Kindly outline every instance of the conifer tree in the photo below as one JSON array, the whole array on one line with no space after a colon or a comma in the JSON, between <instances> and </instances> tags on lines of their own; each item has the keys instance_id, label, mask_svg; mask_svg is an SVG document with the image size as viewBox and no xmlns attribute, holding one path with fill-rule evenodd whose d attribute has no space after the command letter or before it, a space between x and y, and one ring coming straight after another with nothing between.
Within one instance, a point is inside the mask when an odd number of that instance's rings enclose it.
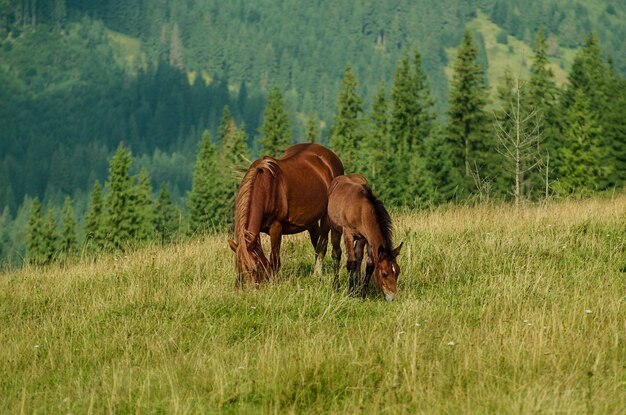
<instances>
[{"instance_id":1,"label":"conifer tree","mask_svg":"<svg viewBox=\"0 0 626 415\"><path fill-rule=\"evenodd\" d=\"M218 129L217 146L220 150L224 143L226 135L229 131L230 125L233 120L230 110L228 106L224 106Z\"/></svg>"},{"instance_id":2,"label":"conifer tree","mask_svg":"<svg viewBox=\"0 0 626 415\"><path fill-rule=\"evenodd\" d=\"M9 229L10 231L11 222L9 208L5 207L3 210L2 215L0 215L0 269L2 269L3 262L9 259L10 242Z\"/></svg>"},{"instance_id":3,"label":"conifer tree","mask_svg":"<svg viewBox=\"0 0 626 415\"><path fill-rule=\"evenodd\" d=\"M137 178L136 184L134 187L134 203L136 214L135 216L136 222L134 226L133 235L138 241L146 241L152 239L154 235L154 218L155 214L154 207L154 203L152 197L152 188L150 176L147 170L142 168Z\"/></svg>"},{"instance_id":4,"label":"conifer tree","mask_svg":"<svg viewBox=\"0 0 626 415\"><path fill-rule=\"evenodd\" d=\"M564 132L561 154L562 162L559 169L560 176L558 186L559 190L564 193L579 192L586 193L597 190L606 171L600 164L602 157L602 152L599 146L599 138L601 130L591 110L588 98L582 89L574 91L571 105L566 116L566 128Z\"/></svg>"},{"instance_id":5,"label":"conifer tree","mask_svg":"<svg viewBox=\"0 0 626 415\"><path fill-rule=\"evenodd\" d=\"M344 165L346 172L354 172L358 163L359 148L362 137L360 114L363 110L363 100L357 93L357 80L349 65L344 72L343 83L338 100L338 110L334 122L329 140L330 147L338 154Z\"/></svg>"},{"instance_id":6,"label":"conifer tree","mask_svg":"<svg viewBox=\"0 0 626 415\"><path fill-rule=\"evenodd\" d=\"M63 222L63 232L61 236L61 252L65 258L75 257L78 254L77 247L76 224L74 210L72 204L72 200L70 196L67 196L65 200L62 212Z\"/></svg>"},{"instance_id":7,"label":"conifer tree","mask_svg":"<svg viewBox=\"0 0 626 415\"><path fill-rule=\"evenodd\" d=\"M472 174L477 169L482 178L496 176L495 147L488 128L488 120L485 110L487 99L487 88L483 68L477 63L478 51L474 43L470 32L466 31L462 42L459 48L453 68L454 72L449 95L448 124L447 138L452 157L453 166L464 179L466 191L471 191L474 187Z\"/></svg>"},{"instance_id":8,"label":"conifer tree","mask_svg":"<svg viewBox=\"0 0 626 415\"><path fill-rule=\"evenodd\" d=\"M155 229L161 243L162 244L171 241L178 230L179 227L178 220L179 213L176 206L172 203L170 195L166 184L163 184L160 189L157 199L157 203L156 214L154 224Z\"/></svg>"},{"instance_id":9,"label":"conifer tree","mask_svg":"<svg viewBox=\"0 0 626 415\"><path fill-rule=\"evenodd\" d=\"M43 221L42 235L43 237L42 253L44 254L44 260L43 264L50 264L55 260L58 252L59 235L56 226L56 222L54 210L50 207L46 216Z\"/></svg>"},{"instance_id":10,"label":"conifer tree","mask_svg":"<svg viewBox=\"0 0 626 415\"><path fill-rule=\"evenodd\" d=\"M315 117L311 115L311 116L307 117L305 128L306 129L305 134L307 144L308 143L315 143L318 141L320 133L319 126L319 121Z\"/></svg>"},{"instance_id":11,"label":"conifer tree","mask_svg":"<svg viewBox=\"0 0 626 415\"><path fill-rule=\"evenodd\" d=\"M607 172L607 186L625 187L626 183L626 79L622 78L611 65L610 70L610 75L609 102L611 103L605 118L605 125L603 129L603 134L608 144L606 149L609 154L609 162L612 166L611 171Z\"/></svg>"},{"instance_id":12,"label":"conifer tree","mask_svg":"<svg viewBox=\"0 0 626 415\"><path fill-rule=\"evenodd\" d=\"M26 258L29 263L36 265L44 265L46 260L44 233L44 220L42 212L42 206L38 199L35 199L32 204L31 212L28 223L26 246Z\"/></svg>"},{"instance_id":13,"label":"conifer tree","mask_svg":"<svg viewBox=\"0 0 626 415\"><path fill-rule=\"evenodd\" d=\"M374 98L372 112L369 118L370 127L364 137L360 159L361 163L359 169L368 179L372 187L383 200L387 199L386 185L388 172L386 169L387 165L386 159L391 153L391 146L389 133L388 116L388 108L384 83L381 83Z\"/></svg>"},{"instance_id":14,"label":"conifer tree","mask_svg":"<svg viewBox=\"0 0 626 415\"><path fill-rule=\"evenodd\" d=\"M132 156L130 150L126 149L121 143L110 162L108 180L106 184L107 191L106 200L105 232L106 238L105 245L110 248L117 249L123 248L135 235L136 231L137 217L137 213L134 199L132 182L129 172L132 161Z\"/></svg>"},{"instance_id":15,"label":"conifer tree","mask_svg":"<svg viewBox=\"0 0 626 415\"><path fill-rule=\"evenodd\" d=\"M559 91L554 81L554 75L547 56L547 44L544 31L542 28L537 35L534 47L534 57L530 72L527 97L529 102L527 106L537 112L538 133L542 138L537 144L537 153L542 161L541 166L543 170L539 169L529 175L527 188L540 189L539 184L545 182L545 174L554 175L549 171L545 171L552 163L552 168L555 172L559 162L558 151L560 146L561 128L560 122L562 118L558 105ZM537 197L537 192L533 195Z\"/></svg>"},{"instance_id":16,"label":"conifer tree","mask_svg":"<svg viewBox=\"0 0 626 415\"><path fill-rule=\"evenodd\" d=\"M219 185L217 163L217 153L208 131L204 131L200 144L194 167L194 171L192 184L192 188L188 196L189 222L189 233L203 233L216 226L221 220L219 216L222 212L220 212L220 194L222 190Z\"/></svg>"},{"instance_id":17,"label":"conifer tree","mask_svg":"<svg viewBox=\"0 0 626 415\"><path fill-rule=\"evenodd\" d=\"M426 168L430 175L432 187L432 202L436 204L453 201L459 194L463 194L464 181L458 169L455 168L452 161L451 150L449 147L449 143L446 138L446 133L439 128L435 128L428 137L425 146L425 152Z\"/></svg>"},{"instance_id":18,"label":"conifer tree","mask_svg":"<svg viewBox=\"0 0 626 415\"><path fill-rule=\"evenodd\" d=\"M263 118L263 123L261 127L261 139L260 137L261 152L262 156L279 157L284 151L292 142L292 133L288 115L285 109L282 95L278 86L274 86L269 93L268 99Z\"/></svg>"},{"instance_id":19,"label":"conifer tree","mask_svg":"<svg viewBox=\"0 0 626 415\"><path fill-rule=\"evenodd\" d=\"M224 163L220 168L220 185L221 193L219 198L220 202L219 214L218 216L223 223L230 223L232 222L235 197L244 173L250 163L250 159L249 149L247 143L247 136L243 127L238 128L232 119L226 133L220 159Z\"/></svg>"},{"instance_id":20,"label":"conifer tree","mask_svg":"<svg viewBox=\"0 0 626 415\"><path fill-rule=\"evenodd\" d=\"M96 180L91 194L87 212L84 222L84 241L89 244L92 248L101 249L104 245L104 225L105 215L101 184Z\"/></svg>"}]
</instances>

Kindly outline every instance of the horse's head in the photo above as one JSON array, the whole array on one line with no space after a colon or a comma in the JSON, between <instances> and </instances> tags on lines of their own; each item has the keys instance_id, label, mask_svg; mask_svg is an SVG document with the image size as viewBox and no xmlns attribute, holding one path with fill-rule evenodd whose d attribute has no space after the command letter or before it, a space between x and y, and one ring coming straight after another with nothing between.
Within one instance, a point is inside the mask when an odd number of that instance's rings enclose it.
<instances>
[{"instance_id":1,"label":"horse's head","mask_svg":"<svg viewBox=\"0 0 626 415\"><path fill-rule=\"evenodd\" d=\"M377 265L375 269L375 276L376 282L382 291L387 301L390 301L394 299L397 293L397 280L400 273L400 269L396 261L396 258L399 254L403 244L402 242L399 246L392 251L387 250L382 247L379 248Z\"/></svg>"},{"instance_id":2,"label":"horse's head","mask_svg":"<svg viewBox=\"0 0 626 415\"><path fill-rule=\"evenodd\" d=\"M235 263L237 275L237 281L240 286L244 283L258 283L269 279L269 263L264 254L259 240L256 238L251 241L244 240L241 244L233 240L228 241L230 247L235 253Z\"/></svg>"}]
</instances>

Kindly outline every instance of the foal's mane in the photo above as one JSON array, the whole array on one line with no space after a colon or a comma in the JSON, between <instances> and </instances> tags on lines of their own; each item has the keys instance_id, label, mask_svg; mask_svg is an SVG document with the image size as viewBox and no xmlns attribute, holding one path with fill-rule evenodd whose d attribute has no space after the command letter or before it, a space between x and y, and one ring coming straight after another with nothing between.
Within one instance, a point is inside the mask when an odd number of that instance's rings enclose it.
<instances>
[{"instance_id":1,"label":"foal's mane","mask_svg":"<svg viewBox=\"0 0 626 415\"><path fill-rule=\"evenodd\" d=\"M378 224L384 240L384 247L383 247L388 254L392 251L393 247L392 243L393 229L391 218L388 212L381 201L374 195L369 185L363 185L366 197L373 207Z\"/></svg>"}]
</instances>

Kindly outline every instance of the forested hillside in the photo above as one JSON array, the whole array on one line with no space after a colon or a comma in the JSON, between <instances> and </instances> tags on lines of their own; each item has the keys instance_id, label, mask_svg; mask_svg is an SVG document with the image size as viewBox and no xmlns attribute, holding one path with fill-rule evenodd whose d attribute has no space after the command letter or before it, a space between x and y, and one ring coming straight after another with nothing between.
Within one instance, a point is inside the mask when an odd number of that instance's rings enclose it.
<instances>
[{"instance_id":1,"label":"forested hillside","mask_svg":"<svg viewBox=\"0 0 626 415\"><path fill-rule=\"evenodd\" d=\"M340 91L346 87L345 68L349 66L354 77L360 112L354 116L360 132L351 137L360 140L377 135L386 138L390 129L423 136L393 150L420 152L418 159L405 167L413 171L444 171L446 163L455 157L440 145L455 131L450 100L453 97L455 62L467 27L477 45L476 59L481 71L489 76L490 95L483 96L488 109L510 101L497 87L511 80L505 76L505 67L516 73L521 69L526 77L533 73L533 51L539 28L545 29L545 63L556 85L564 87L537 105L560 111L550 113L561 120L550 125L548 147L553 157L560 158L561 137L567 137L563 120L575 117L573 108L584 116L591 106L601 117L597 121L609 138L602 138L600 146L620 146L614 137L623 137L619 111L600 111L597 105L612 99L616 105L623 97L620 93L626 71L626 4L613 1L486 0L395 1L392 4L371 0L344 3L326 0L300 2L294 0L242 2L145 0L0 0L0 256L23 251L26 223L35 197L58 211L66 198L72 195L78 215L87 211L87 198L96 181L105 182L109 159L122 141L135 157L128 174L146 169L152 189L166 183L172 200L183 207L191 190L193 161L204 130L212 132L215 154L223 154L224 107L228 107L238 137L245 137L251 156L258 154L268 134L263 128L266 100L271 89L278 93L294 142L310 139L339 145L346 140L338 130L337 107L341 105ZM424 79L419 87L428 97L423 103L427 115L421 128L379 122L364 115L379 108L378 121L394 117L392 82L395 85L403 60ZM441 187L452 186L449 177L429 178L427 182L410 184L421 200L448 201L450 196L442 196ZM596 188L606 188L619 182L615 155L623 150L600 151L593 160L607 160L612 173L605 173ZM476 167L490 169L498 158L485 155L494 149L494 136L477 147ZM386 198L400 205L399 194L408 189L378 180ZM602 93L586 90L588 103L566 86L572 80ZM510 176L497 174L496 194L507 197ZM576 66L577 51L585 45L594 63ZM603 66L592 81L579 81L590 75L582 71ZM597 36L590 46L588 34L594 32ZM482 120L482 127L494 130Z\"/></svg>"}]
</instances>

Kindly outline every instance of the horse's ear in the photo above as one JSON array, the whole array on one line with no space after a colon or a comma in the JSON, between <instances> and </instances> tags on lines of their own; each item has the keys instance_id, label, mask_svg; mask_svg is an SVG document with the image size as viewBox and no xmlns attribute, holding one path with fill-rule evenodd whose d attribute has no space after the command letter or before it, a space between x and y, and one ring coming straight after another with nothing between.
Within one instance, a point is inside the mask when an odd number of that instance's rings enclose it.
<instances>
[{"instance_id":1,"label":"horse's ear","mask_svg":"<svg viewBox=\"0 0 626 415\"><path fill-rule=\"evenodd\" d=\"M398 256L400 253L401 249L403 245L403 242L401 242L400 245L393 250L393 254L394 258Z\"/></svg>"},{"instance_id":2,"label":"horse's ear","mask_svg":"<svg viewBox=\"0 0 626 415\"><path fill-rule=\"evenodd\" d=\"M238 251L237 250L238 245L235 241L231 239L232 240L228 240L228 243L230 247L233 251L234 252Z\"/></svg>"}]
</instances>

